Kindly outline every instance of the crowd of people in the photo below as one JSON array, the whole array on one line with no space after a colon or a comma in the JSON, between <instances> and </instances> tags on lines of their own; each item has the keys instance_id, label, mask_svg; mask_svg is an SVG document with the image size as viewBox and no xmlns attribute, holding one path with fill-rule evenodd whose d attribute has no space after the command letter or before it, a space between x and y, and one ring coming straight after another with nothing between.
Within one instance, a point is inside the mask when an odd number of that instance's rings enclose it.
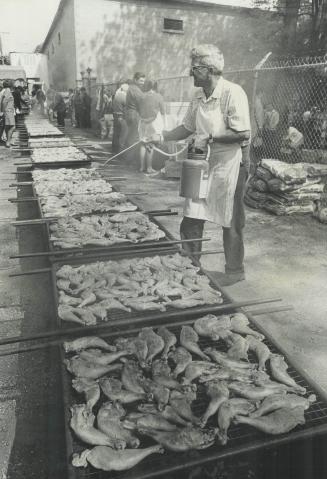
<instances>
[{"instance_id":1,"label":"crowd of people","mask_svg":"<svg viewBox=\"0 0 327 479\"><path fill-rule=\"evenodd\" d=\"M19 86L14 86L13 82L9 80L4 80L0 85L0 144L8 148L12 147L12 136L19 116L29 111L30 105L30 98L27 87Z\"/></svg>"}]
</instances>

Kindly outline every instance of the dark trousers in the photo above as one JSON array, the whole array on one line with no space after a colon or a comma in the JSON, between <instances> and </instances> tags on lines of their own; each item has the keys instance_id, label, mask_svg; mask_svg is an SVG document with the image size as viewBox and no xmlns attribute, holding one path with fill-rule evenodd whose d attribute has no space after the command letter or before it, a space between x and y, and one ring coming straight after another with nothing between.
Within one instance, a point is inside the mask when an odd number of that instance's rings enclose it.
<instances>
[{"instance_id":1,"label":"dark trousers","mask_svg":"<svg viewBox=\"0 0 327 479\"><path fill-rule=\"evenodd\" d=\"M65 111L57 111L57 122L58 126L60 126L64 127L65 125Z\"/></svg>"},{"instance_id":2,"label":"dark trousers","mask_svg":"<svg viewBox=\"0 0 327 479\"><path fill-rule=\"evenodd\" d=\"M245 224L245 212L243 200L245 191L245 186L248 174L247 169L242 165L240 169L234 199L233 214L230 228L223 227L223 244L225 256L225 269L226 273L239 273L244 272L244 252L243 231ZM184 217L180 226L180 234L182 239L202 238L204 225L205 221L200 219L196 219ZM201 251L202 243L197 241L189 243L184 243L183 248L190 254Z\"/></svg>"}]
</instances>

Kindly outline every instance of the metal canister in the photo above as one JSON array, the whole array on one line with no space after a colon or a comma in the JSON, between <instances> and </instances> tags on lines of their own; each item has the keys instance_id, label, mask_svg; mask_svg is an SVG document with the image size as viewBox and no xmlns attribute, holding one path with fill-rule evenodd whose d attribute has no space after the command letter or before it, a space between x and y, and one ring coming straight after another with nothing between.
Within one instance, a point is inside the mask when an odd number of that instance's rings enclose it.
<instances>
[{"instance_id":1,"label":"metal canister","mask_svg":"<svg viewBox=\"0 0 327 479\"><path fill-rule=\"evenodd\" d=\"M208 144L208 151L203 153L191 152L188 153L188 159L183 161L180 183L180 196L186 198L195 200L204 199L207 197L208 185L208 161L210 153L210 149Z\"/></svg>"}]
</instances>

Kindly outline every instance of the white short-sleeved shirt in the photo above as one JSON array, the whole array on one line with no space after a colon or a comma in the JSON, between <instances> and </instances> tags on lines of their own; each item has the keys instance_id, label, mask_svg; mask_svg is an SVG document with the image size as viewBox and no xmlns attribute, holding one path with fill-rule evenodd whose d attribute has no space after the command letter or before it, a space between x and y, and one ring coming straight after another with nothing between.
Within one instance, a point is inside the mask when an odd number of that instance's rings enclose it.
<instances>
[{"instance_id":1,"label":"white short-sleeved shirt","mask_svg":"<svg viewBox=\"0 0 327 479\"><path fill-rule=\"evenodd\" d=\"M250 122L249 106L247 96L242 87L221 77L218 81L217 85L209 98L207 99L203 90L197 90L184 117L183 124L185 128L192 132L196 132L196 118L198 109L201 104L202 110L210 112L217 110L217 115L221 116L222 112L226 128L230 129L237 132L247 131L251 129ZM215 130L205 132L215 136Z\"/></svg>"}]
</instances>

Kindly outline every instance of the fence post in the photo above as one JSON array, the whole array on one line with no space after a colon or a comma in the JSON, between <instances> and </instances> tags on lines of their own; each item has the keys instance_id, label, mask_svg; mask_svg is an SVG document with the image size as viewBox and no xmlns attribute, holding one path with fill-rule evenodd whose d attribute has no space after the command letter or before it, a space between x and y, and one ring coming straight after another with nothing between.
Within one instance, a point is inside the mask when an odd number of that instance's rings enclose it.
<instances>
[{"instance_id":1,"label":"fence post","mask_svg":"<svg viewBox=\"0 0 327 479\"><path fill-rule=\"evenodd\" d=\"M257 90L257 86L259 74L259 72L270 56L271 56L272 52L268 52L264 57L255 67L254 70L254 78L252 96L251 108L250 115L251 121L251 125L253 125L256 120L255 113L255 107Z\"/></svg>"}]
</instances>

